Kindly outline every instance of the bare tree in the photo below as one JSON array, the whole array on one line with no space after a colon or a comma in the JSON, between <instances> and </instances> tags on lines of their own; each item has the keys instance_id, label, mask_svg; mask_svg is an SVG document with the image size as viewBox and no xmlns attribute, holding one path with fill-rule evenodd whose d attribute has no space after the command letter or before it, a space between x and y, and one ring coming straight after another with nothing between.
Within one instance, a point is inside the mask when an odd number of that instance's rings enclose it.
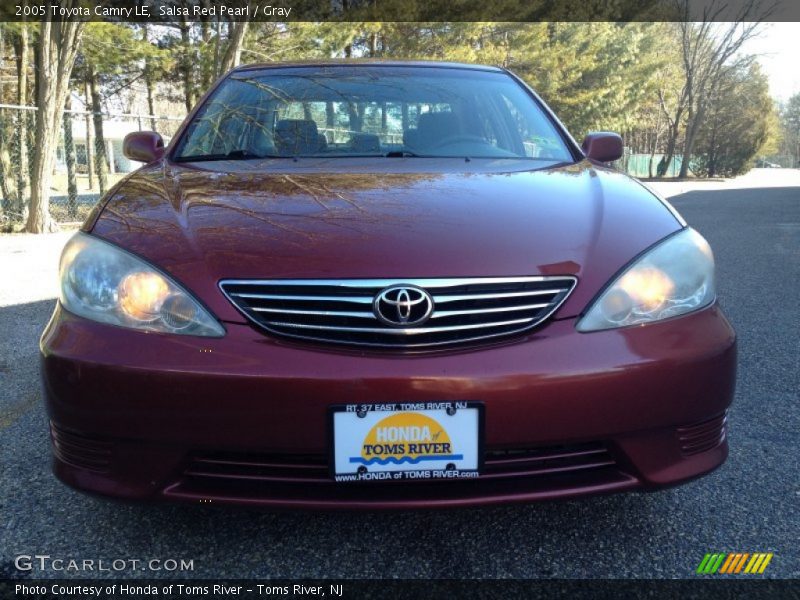
<instances>
[{"instance_id":1,"label":"bare tree","mask_svg":"<svg viewBox=\"0 0 800 600\"><path fill-rule=\"evenodd\" d=\"M0 110L0 213L10 211L11 192L9 184L8 172L10 172L8 151L6 142L8 133L7 128L5 111ZM5 47L6 33L4 24L0 23L0 75L4 67ZM3 98L3 92L4 84L2 76L0 76L0 98Z\"/></svg>"},{"instance_id":2,"label":"bare tree","mask_svg":"<svg viewBox=\"0 0 800 600\"><path fill-rule=\"evenodd\" d=\"M149 113L151 117L151 128L154 132L157 127L155 117L155 84L152 65L152 60L145 56L143 71L146 89L146 94ZM142 41L149 44L148 33L148 28L147 23L142 23L141 25Z\"/></svg>"},{"instance_id":3,"label":"bare tree","mask_svg":"<svg viewBox=\"0 0 800 600\"><path fill-rule=\"evenodd\" d=\"M208 51L204 52L200 52L200 86L202 90L206 90L211 86L213 75L213 66L212 61L214 57ZM208 16L201 16L200 20L201 44L204 49L210 45L212 40L212 24ZM211 6L209 0L202 0L203 7L207 7Z\"/></svg>"},{"instance_id":4,"label":"bare tree","mask_svg":"<svg viewBox=\"0 0 800 600\"><path fill-rule=\"evenodd\" d=\"M758 34L761 24L774 9L774 4L765 8L760 0L749 0L740 7L730 22L720 22L731 8L724 0L711 0L704 6L701 21L693 23L689 0L677 0L684 19L677 24L685 83L673 107L669 107L662 95L661 106L668 123L669 135L664 163L667 168L673 158L684 120L683 157L679 177L687 177L691 154L699 130L709 105L726 70L736 64L736 56L744 43Z\"/></svg>"},{"instance_id":5,"label":"bare tree","mask_svg":"<svg viewBox=\"0 0 800 600\"><path fill-rule=\"evenodd\" d=\"M67 171L68 203L68 211L70 216L74 218L77 217L77 189L76 166L76 151L73 136L72 119L72 115L64 111L63 118L64 144L64 154ZM71 93L68 93L65 102L65 107L66 111L71 110Z\"/></svg>"},{"instance_id":6,"label":"bare tree","mask_svg":"<svg viewBox=\"0 0 800 600\"><path fill-rule=\"evenodd\" d=\"M86 110L85 121L85 129L86 133L85 142L85 147L87 171L87 185L89 190L93 189L94 185L93 175L94 171L94 153L92 147L93 141L91 109L91 103L89 87L88 83L84 83L84 105Z\"/></svg>"},{"instance_id":7,"label":"bare tree","mask_svg":"<svg viewBox=\"0 0 800 600\"><path fill-rule=\"evenodd\" d=\"M35 132L35 152L33 158L30 207L26 230L32 233L42 233L57 230L57 225L52 221L49 211L49 191L64 106L69 90L69 82L85 23L77 20L53 22L42 21L40 25L39 48L37 55L37 112ZM64 0L61 7L72 8L77 0Z\"/></svg>"},{"instance_id":8,"label":"bare tree","mask_svg":"<svg viewBox=\"0 0 800 600\"><path fill-rule=\"evenodd\" d=\"M86 84L88 88L91 101L90 109L92 113L94 133L95 148L94 165L100 193L103 194L108 190L108 172L109 168L103 124L103 107L100 89L99 75L94 65L88 64L86 70Z\"/></svg>"},{"instance_id":9,"label":"bare tree","mask_svg":"<svg viewBox=\"0 0 800 600\"><path fill-rule=\"evenodd\" d=\"M242 49L244 40L248 25L248 21L238 21L230 24L229 31L229 39L224 57L219 69L218 76L225 73L240 63Z\"/></svg>"},{"instance_id":10,"label":"bare tree","mask_svg":"<svg viewBox=\"0 0 800 600\"><path fill-rule=\"evenodd\" d=\"M25 218L27 211L26 203L29 193L29 162L27 134L29 130L30 116L26 110L20 110L17 123L16 141L18 162L17 177L17 194L18 212ZM17 104L21 106L28 106L28 73L30 57L28 23L23 23L15 36L14 45L16 58L17 80Z\"/></svg>"},{"instance_id":11,"label":"bare tree","mask_svg":"<svg viewBox=\"0 0 800 600\"><path fill-rule=\"evenodd\" d=\"M182 75L185 107L187 112L191 111L197 99L194 77L194 63L196 56L195 49L192 44L191 39L191 35L192 23L183 16L178 24L181 38L181 55L179 63L179 70Z\"/></svg>"}]
</instances>

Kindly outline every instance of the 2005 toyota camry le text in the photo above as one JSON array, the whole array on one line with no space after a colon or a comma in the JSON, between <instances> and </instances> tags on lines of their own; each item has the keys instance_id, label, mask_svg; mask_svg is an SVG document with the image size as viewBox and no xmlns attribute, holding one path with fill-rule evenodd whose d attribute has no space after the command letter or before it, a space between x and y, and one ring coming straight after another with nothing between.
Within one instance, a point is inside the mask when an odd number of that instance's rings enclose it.
<instances>
[{"instance_id":1,"label":"2005 toyota camry le text","mask_svg":"<svg viewBox=\"0 0 800 600\"><path fill-rule=\"evenodd\" d=\"M156 132L132 132L123 143L127 157L147 164L109 191L63 251L60 266L60 299L40 343L56 476L80 490L126 499L205 501L306 508L398 508L492 504L671 486L710 472L727 458L726 413L735 388L736 336L715 300L714 261L709 245L663 199L607 165L623 153L619 135L590 133L579 147L541 99L512 73L499 68L434 62L325 62L243 66L224 76L193 111L167 147Z\"/></svg>"}]
</instances>

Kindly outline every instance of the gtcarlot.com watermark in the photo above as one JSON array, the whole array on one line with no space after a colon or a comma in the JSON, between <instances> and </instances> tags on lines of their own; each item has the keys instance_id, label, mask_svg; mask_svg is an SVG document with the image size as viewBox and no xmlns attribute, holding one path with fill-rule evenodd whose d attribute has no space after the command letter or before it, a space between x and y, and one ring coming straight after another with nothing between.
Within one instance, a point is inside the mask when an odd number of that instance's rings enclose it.
<instances>
[{"instance_id":1,"label":"gtcarlot.com watermark","mask_svg":"<svg viewBox=\"0 0 800 600\"><path fill-rule=\"evenodd\" d=\"M19 571L33 572L37 573L48 572L71 574L94 572L164 571L171 572L185 572L194 571L194 559L153 558L147 559L125 558L117 558L107 559L56 557L44 554L35 555L18 555L14 560L14 566Z\"/></svg>"}]
</instances>

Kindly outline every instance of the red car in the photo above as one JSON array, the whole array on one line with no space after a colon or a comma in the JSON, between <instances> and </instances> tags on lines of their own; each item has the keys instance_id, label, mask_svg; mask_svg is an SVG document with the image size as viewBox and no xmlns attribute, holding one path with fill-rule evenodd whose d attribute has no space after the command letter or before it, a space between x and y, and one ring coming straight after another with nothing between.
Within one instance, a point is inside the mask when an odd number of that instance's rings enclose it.
<instances>
[{"instance_id":1,"label":"red car","mask_svg":"<svg viewBox=\"0 0 800 600\"><path fill-rule=\"evenodd\" d=\"M166 148L159 134L138 131L124 141L127 157L148 163L109 192L62 253L60 299L41 342L44 387L51 425L55 474L74 488L124 499L206 501L302 508L400 508L489 504L671 486L710 472L727 458L726 417L735 382L735 334L715 300L713 257L709 246L666 202L607 164L622 155L621 138L611 133L591 133L579 147L540 98L515 75L500 68L444 63L327 63L244 66L227 74L201 102Z\"/></svg>"}]
</instances>

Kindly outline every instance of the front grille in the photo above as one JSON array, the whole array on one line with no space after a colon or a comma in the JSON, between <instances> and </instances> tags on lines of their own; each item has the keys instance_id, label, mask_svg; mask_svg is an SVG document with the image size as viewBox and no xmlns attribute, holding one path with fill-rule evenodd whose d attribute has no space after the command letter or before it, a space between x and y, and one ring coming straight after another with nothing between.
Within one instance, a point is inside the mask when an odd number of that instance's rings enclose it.
<instances>
[{"instance_id":1,"label":"front grille","mask_svg":"<svg viewBox=\"0 0 800 600\"><path fill-rule=\"evenodd\" d=\"M50 427L54 456L63 462L72 466L97 472L107 472L110 466L111 458L111 444L105 441L99 440L82 435L66 431L51 423Z\"/></svg>"},{"instance_id":2,"label":"front grille","mask_svg":"<svg viewBox=\"0 0 800 600\"><path fill-rule=\"evenodd\" d=\"M259 327L278 335L330 343L393 348L423 348L465 343L514 334L531 329L545 320L561 305L575 286L576 278L567 276L551 277L538 277L451 279L367 280L227 280L220 283L221 290L237 308ZM375 299L385 289L404 285L428 293L432 301L430 317L417 325L388 324L376 316Z\"/></svg>"},{"instance_id":3,"label":"front grille","mask_svg":"<svg viewBox=\"0 0 800 600\"><path fill-rule=\"evenodd\" d=\"M680 442L682 454L688 456L707 451L717 447L725 441L727 433L727 412L713 418L681 427L677 429L678 438Z\"/></svg>"}]
</instances>

